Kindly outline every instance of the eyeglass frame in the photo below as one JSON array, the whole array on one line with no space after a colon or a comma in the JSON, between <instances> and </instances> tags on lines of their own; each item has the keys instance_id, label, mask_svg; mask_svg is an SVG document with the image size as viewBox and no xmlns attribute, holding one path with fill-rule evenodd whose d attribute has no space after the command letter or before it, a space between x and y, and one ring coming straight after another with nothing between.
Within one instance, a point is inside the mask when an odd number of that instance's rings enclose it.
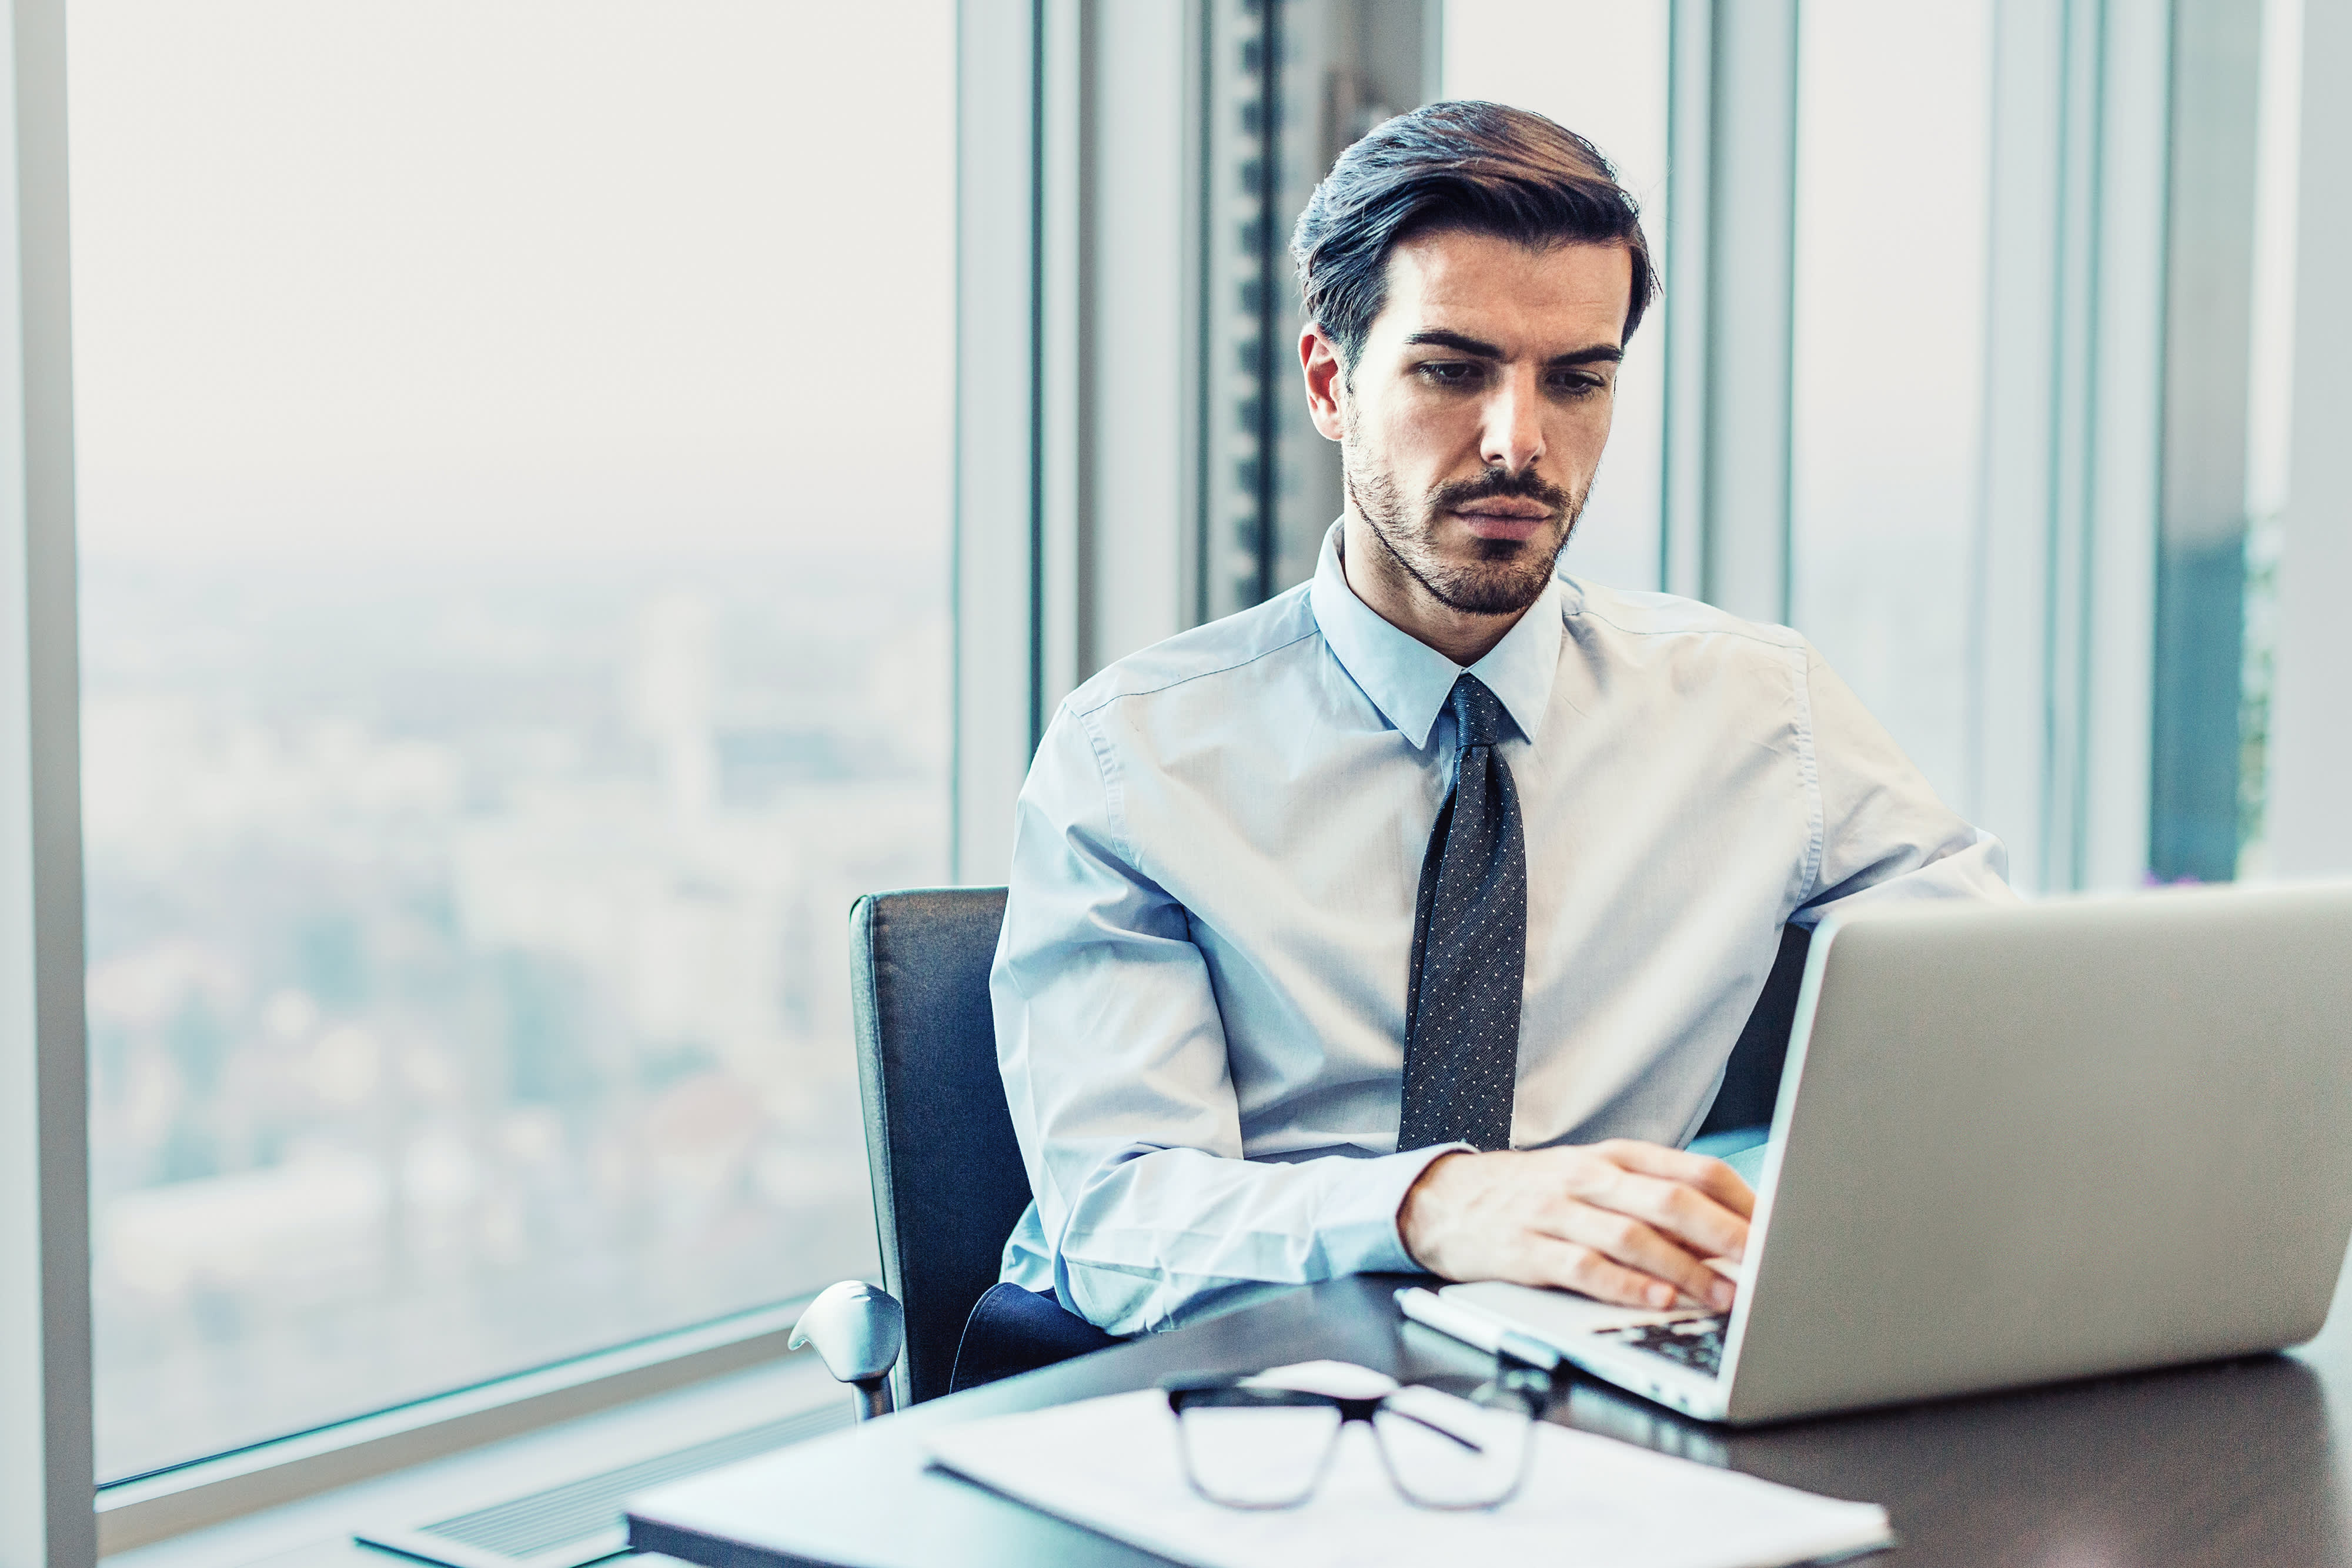
<instances>
[{"instance_id":1,"label":"eyeglass frame","mask_svg":"<svg viewBox=\"0 0 2352 1568\"><path fill-rule=\"evenodd\" d=\"M1491 1500L1454 1503L1433 1501L1417 1495L1402 1480L1373 1417L1383 1410L1464 1446L1476 1448L1473 1440L1388 1401L1413 1385L1405 1385L1377 1396L1348 1396L1250 1383L1255 1374L1173 1375L1160 1384L1181 1433L1184 1409L1206 1396L1242 1393L1251 1396L1243 1408L1337 1408L1341 1417L1312 1476L1296 1498L1268 1502L1238 1501L1209 1492L1195 1474L1188 1447L1179 1438L1180 1458L1188 1485L1199 1496L1214 1505L1244 1511L1279 1511L1304 1506L1319 1490L1348 1425L1360 1422L1370 1428L1384 1473L1396 1494L1411 1506L1439 1511L1460 1512L1491 1511L1517 1497L1530 1464L1533 1444L1527 1445L1509 1486ZM1511 1396L1524 1407L1531 1428L1543 1418L1554 1389L1550 1371L1498 1353L1496 1374L1475 1393Z\"/></svg>"}]
</instances>

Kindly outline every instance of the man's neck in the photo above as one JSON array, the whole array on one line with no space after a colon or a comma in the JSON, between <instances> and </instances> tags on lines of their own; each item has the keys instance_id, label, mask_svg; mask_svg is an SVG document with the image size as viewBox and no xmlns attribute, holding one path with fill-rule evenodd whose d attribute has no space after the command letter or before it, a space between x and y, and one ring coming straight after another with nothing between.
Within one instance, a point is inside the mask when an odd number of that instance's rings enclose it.
<instances>
[{"instance_id":1,"label":"man's neck","mask_svg":"<svg viewBox=\"0 0 2352 1568\"><path fill-rule=\"evenodd\" d=\"M1527 611L1498 615L1475 614L1446 606L1402 564L1350 504L1343 516L1340 562L1346 583L1360 601L1388 622L1465 668L1474 664L1501 642Z\"/></svg>"}]
</instances>

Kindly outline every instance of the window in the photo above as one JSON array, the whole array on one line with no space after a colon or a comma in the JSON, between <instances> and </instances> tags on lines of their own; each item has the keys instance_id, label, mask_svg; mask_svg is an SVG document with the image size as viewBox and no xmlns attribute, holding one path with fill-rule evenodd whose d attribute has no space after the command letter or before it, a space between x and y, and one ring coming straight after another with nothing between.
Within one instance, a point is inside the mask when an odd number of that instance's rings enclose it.
<instances>
[{"instance_id":1,"label":"window","mask_svg":"<svg viewBox=\"0 0 2352 1568\"><path fill-rule=\"evenodd\" d=\"M70 29L99 1476L117 1479L782 1299L873 1266L846 998L845 911L857 892L945 880L955 28L947 0L921 0L885 29L853 9L715 0L614 5L72 0Z\"/></svg>"},{"instance_id":2,"label":"window","mask_svg":"<svg viewBox=\"0 0 2352 1568\"><path fill-rule=\"evenodd\" d=\"M1809 0L1801 12L1792 485L1792 616L1948 801L1966 810L1970 774L1966 721L1983 391L1991 12L1983 3L1894 8L1851 0Z\"/></svg>"}]
</instances>

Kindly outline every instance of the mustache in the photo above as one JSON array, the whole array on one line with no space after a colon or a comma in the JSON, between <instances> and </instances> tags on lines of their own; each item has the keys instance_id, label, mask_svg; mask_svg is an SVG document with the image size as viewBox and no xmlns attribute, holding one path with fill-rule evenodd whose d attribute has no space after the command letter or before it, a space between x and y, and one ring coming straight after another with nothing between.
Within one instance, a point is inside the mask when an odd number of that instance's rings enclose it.
<instances>
[{"instance_id":1,"label":"mustache","mask_svg":"<svg viewBox=\"0 0 2352 1568\"><path fill-rule=\"evenodd\" d=\"M1543 480L1531 470L1514 476L1500 467L1490 467L1476 478L1445 482L1433 488L1427 499L1431 511L1442 511L1479 500L1507 497L1533 499L1562 516L1573 509L1574 498L1566 491Z\"/></svg>"}]
</instances>

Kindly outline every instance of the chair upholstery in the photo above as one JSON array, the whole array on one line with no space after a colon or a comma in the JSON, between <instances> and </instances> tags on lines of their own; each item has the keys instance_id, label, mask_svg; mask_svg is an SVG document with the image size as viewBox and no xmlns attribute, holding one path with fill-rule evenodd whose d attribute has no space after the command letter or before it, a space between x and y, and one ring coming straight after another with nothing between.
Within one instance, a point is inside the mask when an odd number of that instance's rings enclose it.
<instances>
[{"instance_id":1,"label":"chair upholstery","mask_svg":"<svg viewBox=\"0 0 2352 1568\"><path fill-rule=\"evenodd\" d=\"M1697 1135L1768 1126L1773 1118L1811 940L1810 929L1790 924L1783 927L1779 950L1754 1009L1730 1055L1718 1093Z\"/></svg>"},{"instance_id":2,"label":"chair upholstery","mask_svg":"<svg viewBox=\"0 0 2352 1568\"><path fill-rule=\"evenodd\" d=\"M1031 1198L998 1068L988 980L1007 897L1003 888L949 888L875 894L859 899L852 911L853 1003L868 1160L884 1285L905 1308L906 1347L893 1383L901 1407L948 1393L967 1318L997 1279L1003 1243ZM1760 1125L1770 1122L1809 941L1806 931L1790 926L1757 1007L1734 1050L1703 1134Z\"/></svg>"},{"instance_id":3,"label":"chair upholstery","mask_svg":"<svg viewBox=\"0 0 2352 1568\"><path fill-rule=\"evenodd\" d=\"M955 1360L950 1392L958 1392L1086 1354L1121 1343L1092 1323L1061 1307L1052 1292L1032 1292L1012 1283L997 1283L982 1295L967 1321Z\"/></svg>"},{"instance_id":4,"label":"chair upholstery","mask_svg":"<svg viewBox=\"0 0 2352 1568\"><path fill-rule=\"evenodd\" d=\"M988 977L1007 896L1002 887L919 890L872 894L858 900L852 912L853 1004L868 1161L885 1289L898 1298L906 1312L906 1348L893 1383L901 1407L947 1393L965 1319L979 1298L996 1282L1003 1244L1031 1197L997 1066Z\"/></svg>"}]
</instances>

